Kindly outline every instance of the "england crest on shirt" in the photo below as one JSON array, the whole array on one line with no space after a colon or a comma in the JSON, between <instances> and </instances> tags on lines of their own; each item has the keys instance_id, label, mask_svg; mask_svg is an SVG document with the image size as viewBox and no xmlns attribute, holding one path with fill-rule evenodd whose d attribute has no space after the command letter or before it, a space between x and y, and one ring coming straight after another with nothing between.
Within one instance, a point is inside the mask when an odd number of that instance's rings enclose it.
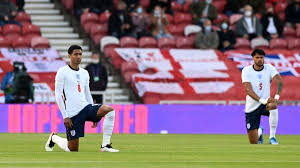
<instances>
[{"instance_id":1,"label":"england crest on shirt","mask_svg":"<svg viewBox=\"0 0 300 168\"><path fill-rule=\"evenodd\" d=\"M75 130L71 130L71 132L70 130L71 136L75 136L76 135L76 131Z\"/></svg>"}]
</instances>

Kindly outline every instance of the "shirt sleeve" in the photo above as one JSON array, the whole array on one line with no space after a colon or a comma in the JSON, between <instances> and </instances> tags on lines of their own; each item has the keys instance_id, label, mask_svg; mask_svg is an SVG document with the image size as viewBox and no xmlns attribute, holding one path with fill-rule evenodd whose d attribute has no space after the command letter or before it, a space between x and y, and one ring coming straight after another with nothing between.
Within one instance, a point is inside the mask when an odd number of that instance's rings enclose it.
<instances>
[{"instance_id":1,"label":"shirt sleeve","mask_svg":"<svg viewBox=\"0 0 300 168\"><path fill-rule=\"evenodd\" d=\"M271 80L275 75L279 74L279 73L274 66L270 65L269 66L270 68Z\"/></svg>"},{"instance_id":2,"label":"shirt sleeve","mask_svg":"<svg viewBox=\"0 0 300 168\"><path fill-rule=\"evenodd\" d=\"M243 84L245 82L250 82L250 79L248 74L247 71L246 66L244 69L243 67L242 74L242 80Z\"/></svg>"},{"instance_id":3,"label":"shirt sleeve","mask_svg":"<svg viewBox=\"0 0 300 168\"><path fill-rule=\"evenodd\" d=\"M64 76L62 70L58 70L58 71L55 78L55 93L56 101L58 105L60 110L63 117L64 118L65 118L69 117L66 110L64 100L63 94L64 82Z\"/></svg>"},{"instance_id":4,"label":"shirt sleeve","mask_svg":"<svg viewBox=\"0 0 300 168\"><path fill-rule=\"evenodd\" d=\"M88 78L85 85L85 93L86 99L89 104L93 104L93 100L91 94L89 86L89 82L90 78L88 73L87 72Z\"/></svg>"}]
</instances>

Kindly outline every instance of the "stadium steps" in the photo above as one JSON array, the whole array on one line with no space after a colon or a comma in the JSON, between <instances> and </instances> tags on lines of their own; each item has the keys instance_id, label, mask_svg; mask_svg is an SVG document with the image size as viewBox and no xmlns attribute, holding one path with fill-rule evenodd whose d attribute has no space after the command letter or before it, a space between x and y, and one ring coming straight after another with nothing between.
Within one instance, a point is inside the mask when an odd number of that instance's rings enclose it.
<instances>
[{"instance_id":1,"label":"stadium steps","mask_svg":"<svg viewBox=\"0 0 300 168\"><path fill-rule=\"evenodd\" d=\"M75 32L75 27L71 27L71 20L67 20L63 13L56 4L55 4L50 0L25 0L25 10L31 17L32 23L40 27L41 32L42 36L47 38L52 48L55 48L63 59L68 62L69 60L67 51L69 46L72 44L77 44L82 46L83 50L83 58L81 67L85 68L87 64L91 62L90 58L92 54L90 45L86 44L83 38L81 38L79 34ZM108 84L107 89L105 92L105 102L117 104L132 104L129 98L129 92L128 88L122 88L117 77L113 76L109 76ZM111 102L112 98L111 94L113 94L113 98L114 102Z\"/></svg>"}]
</instances>

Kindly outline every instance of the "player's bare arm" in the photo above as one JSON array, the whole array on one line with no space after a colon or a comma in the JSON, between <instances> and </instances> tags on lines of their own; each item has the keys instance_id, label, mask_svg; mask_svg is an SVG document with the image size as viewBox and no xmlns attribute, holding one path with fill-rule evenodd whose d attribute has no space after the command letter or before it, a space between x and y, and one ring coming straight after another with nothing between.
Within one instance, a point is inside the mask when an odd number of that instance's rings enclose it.
<instances>
[{"instance_id":1,"label":"player's bare arm","mask_svg":"<svg viewBox=\"0 0 300 168\"><path fill-rule=\"evenodd\" d=\"M278 74L273 77L273 81L276 83L277 87L276 95L278 95L277 98L275 95L275 99L277 99L278 101L279 97L278 96L280 96L283 88L283 81L280 75Z\"/></svg>"},{"instance_id":2,"label":"player's bare arm","mask_svg":"<svg viewBox=\"0 0 300 168\"><path fill-rule=\"evenodd\" d=\"M250 82L243 82L243 85L247 95L248 95L255 100L258 101L260 100L260 97L253 91L252 86Z\"/></svg>"}]
</instances>

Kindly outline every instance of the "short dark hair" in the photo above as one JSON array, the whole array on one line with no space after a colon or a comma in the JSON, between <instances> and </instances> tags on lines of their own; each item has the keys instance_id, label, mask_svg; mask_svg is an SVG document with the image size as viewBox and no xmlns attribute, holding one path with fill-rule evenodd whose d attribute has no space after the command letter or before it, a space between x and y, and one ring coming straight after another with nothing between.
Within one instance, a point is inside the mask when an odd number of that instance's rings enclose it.
<instances>
[{"instance_id":1,"label":"short dark hair","mask_svg":"<svg viewBox=\"0 0 300 168\"><path fill-rule=\"evenodd\" d=\"M255 49L251 54L252 58L253 57L257 54L260 55L264 55L265 57L265 53L264 50L260 49Z\"/></svg>"},{"instance_id":2,"label":"short dark hair","mask_svg":"<svg viewBox=\"0 0 300 168\"><path fill-rule=\"evenodd\" d=\"M74 50L78 49L82 50L81 46L77 45L71 45L68 50L68 54L72 55L70 54L72 54Z\"/></svg>"}]
</instances>

